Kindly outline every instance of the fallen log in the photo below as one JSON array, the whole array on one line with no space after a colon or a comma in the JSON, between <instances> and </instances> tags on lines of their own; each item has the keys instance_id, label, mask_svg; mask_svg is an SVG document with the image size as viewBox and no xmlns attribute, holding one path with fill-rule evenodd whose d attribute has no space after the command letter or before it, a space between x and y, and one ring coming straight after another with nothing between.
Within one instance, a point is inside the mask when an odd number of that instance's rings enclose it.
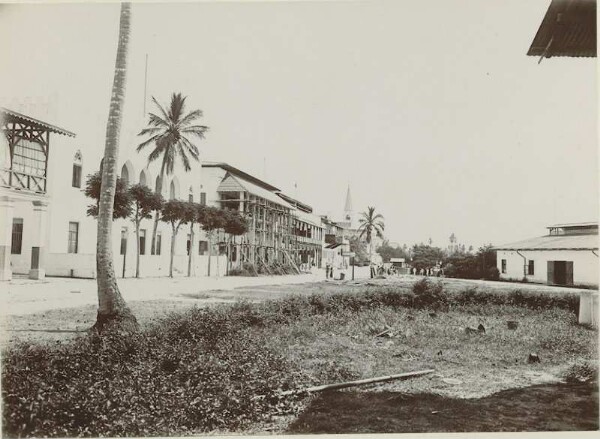
<instances>
[{"instance_id":1,"label":"fallen log","mask_svg":"<svg viewBox=\"0 0 600 439\"><path fill-rule=\"evenodd\" d=\"M311 387L299 390L291 390L280 393L282 396L305 393L313 393L328 390L340 389L345 388L374 383L396 380L414 378L428 374L433 373L435 369L426 369L428 370L417 371L385 376L371 378L367 379L330 384Z\"/></svg>"}]
</instances>

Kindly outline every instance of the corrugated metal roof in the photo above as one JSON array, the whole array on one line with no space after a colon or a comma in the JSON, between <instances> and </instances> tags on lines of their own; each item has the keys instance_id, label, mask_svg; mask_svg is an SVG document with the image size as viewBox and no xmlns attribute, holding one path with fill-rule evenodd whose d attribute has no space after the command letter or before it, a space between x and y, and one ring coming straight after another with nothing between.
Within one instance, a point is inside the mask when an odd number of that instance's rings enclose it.
<instances>
[{"instance_id":1,"label":"corrugated metal roof","mask_svg":"<svg viewBox=\"0 0 600 439\"><path fill-rule=\"evenodd\" d=\"M300 210L296 210L295 209L294 214L299 220L317 227L322 228L321 224L320 217L316 215L304 212Z\"/></svg>"},{"instance_id":2,"label":"corrugated metal roof","mask_svg":"<svg viewBox=\"0 0 600 439\"><path fill-rule=\"evenodd\" d=\"M584 222L580 223L566 223L553 225L546 227L549 228L559 228L580 227L598 227L598 223L596 222Z\"/></svg>"},{"instance_id":3,"label":"corrugated metal roof","mask_svg":"<svg viewBox=\"0 0 600 439\"><path fill-rule=\"evenodd\" d=\"M289 209L294 209L294 207L287 203L273 192L271 192L257 185L238 176L228 174L222 181L217 190L217 192L224 192L239 191L241 189L254 195Z\"/></svg>"},{"instance_id":4,"label":"corrugated metal roof","mask_svg":"<svg viewBox=\"0 0 600 439\"><path fill-rule=\"evenodd\" d=\"M201 167L210 168L221 168L229 172L234 175L238 176L242 178L246 181L249 181L256 185L260 186L270 191L275 191L277 192L281 190L265 182L224 162L204 162Z\"/></svg>"},{"instance_id":5,"label":"corrugated metal roof","mask_svg":"<svg viewBox=\"0 0 600 439\"><path fill-rule=\"evenodd\" d=\"M596 0L552 0L527 54L531 56L537 56L549 58L554 56L581 57L597 57Z\"/></svg>"},{"instance_id":6,"label":"corrugated metal roof","mask_svg":"<svg viewBox=\"0 0 600 439\"><path fill-rule=\"evenodd\" d=\"M39 120L5 108L0 106L0 120L15 121L23 123L30 124L51 132L64 135L71 137L76 137L76 134L69 131L53 125L47 123Z\"/></svg>"},{"instance_id":7,"label":"corrugated metal roof","mask_svg":"<svg viewBox=\"0 0 600 439\"><path fill-rule=\"evenodd\" d=\"M504 245L494 247L495 250L596 250L599 248L598 243L598 235L592 234L587 235L570 235L544 236L516 242Z\"/></svg>"}]
</instances>

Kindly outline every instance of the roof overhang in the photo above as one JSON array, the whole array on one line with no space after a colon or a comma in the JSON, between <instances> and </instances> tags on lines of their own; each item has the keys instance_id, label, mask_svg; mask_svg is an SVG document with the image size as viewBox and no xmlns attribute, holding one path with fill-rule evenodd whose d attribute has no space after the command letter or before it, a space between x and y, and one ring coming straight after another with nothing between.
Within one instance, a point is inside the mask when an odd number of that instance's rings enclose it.
<instances>
[{"instance_id":1,"label":"roof overhang","mask_svg":"<svg viewBox=\"0 0 600 439\"><path fill-rule=\"evenodd\" d=\"M537 56L541 59L555 57L597 57L596 0L552 0L527 53L530 56Z\"/></svg>"},{"instance_id":2,"label":"roof overhang","mask_svg":"<svg viewBox=\"0 0 600 439\"><path fill-rule=\"evenodd\" d=\"M21 123L35 128L41 130L59 134L71 137L76 137L75 133L69 131L42 121L8 109L0 107L0 125L3 126L7 123Z\"/></svg>"}]
</instances>

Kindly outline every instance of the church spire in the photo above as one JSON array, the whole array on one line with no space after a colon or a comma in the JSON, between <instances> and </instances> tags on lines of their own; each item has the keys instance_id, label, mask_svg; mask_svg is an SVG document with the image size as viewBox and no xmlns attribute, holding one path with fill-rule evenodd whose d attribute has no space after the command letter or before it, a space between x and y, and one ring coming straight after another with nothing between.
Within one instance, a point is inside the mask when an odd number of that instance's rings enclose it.
<instances>
[{"instance_id":1,"label":"church spire","mask_svg":"<svg viewBox=\"0 0 600 439\"><path fill-rule=\"evenodd\" d=\"M345 207L344 210L346 214L353 212L352 202L351 197L350 189L350 185L348 185L345 203Z\"/></svg>"}]
</instances>

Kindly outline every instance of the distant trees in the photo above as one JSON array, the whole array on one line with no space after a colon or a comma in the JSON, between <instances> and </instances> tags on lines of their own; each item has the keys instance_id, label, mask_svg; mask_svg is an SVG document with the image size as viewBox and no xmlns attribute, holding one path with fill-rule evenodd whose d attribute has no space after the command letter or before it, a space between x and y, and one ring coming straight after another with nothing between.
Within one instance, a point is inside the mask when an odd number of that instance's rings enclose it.
<instances>
[{"instance_id":1,"label":"distant trees","mask_svg":"<svg viewBox=\"0 0 600 439\"><path fill-rule=\"evenodd\" d=\"M450 256L447 260L444 271L448 277L471 279L478 279L499 280L499 272L496 265L496 252L490 243L479 248L476 254L466 253L462 253Z\"/></svg>"},{"instance_id":2,"label":"distant trees","mask_svg":"<svg viewBox=\"0 0 600 439\"><path fill-rule=\"evenodd\" d=\"M407 253L400 247L394 247L390 246L389 241L385 240L382 245L378 247L376 251L382 258L384 262L389 262L391 258L403 258L407 259L408 257Z\"/></svg>"},{"instance_id":3,"label":"distant trees","mask_svg":"<svg viewBox=\"0 0 600 439\"><path fill-rule=\"evenodd\" d=\"M417 244L413 246L412 251L411 265L418 270L422 268L425 269L435 267L438 263L443 261L444 257L444 253L441 249L437 247L433 247L429 245L421 244Z\"/></svg>"},{"instance_id":4,"label":"distant trees","mask_svg":"<svg viewBox=\"0 0 600 439\"><path fill-rule=\"evenodd\" d=\"M354 261L354 265L359 266L369 265L369 256L367 248L366 242L357 236L351 236L349 239L349 243L350 251L355 253Z\"/></svg>"}]
</instances>

